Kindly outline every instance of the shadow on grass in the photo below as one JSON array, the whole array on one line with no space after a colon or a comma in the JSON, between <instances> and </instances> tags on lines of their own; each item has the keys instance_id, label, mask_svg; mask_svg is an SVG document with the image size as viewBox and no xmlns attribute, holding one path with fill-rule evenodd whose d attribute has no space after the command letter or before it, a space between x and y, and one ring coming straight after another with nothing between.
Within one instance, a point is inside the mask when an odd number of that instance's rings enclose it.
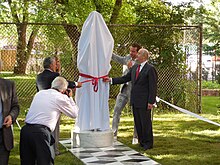
<instances>
[{"instance_id":1,"label":"shadow on grass","mask_svg":"<svg viewBox=\"0 0 220 165\"><path fill-rule=\"evenodd\" d=\"M155 118L153 122L154 138L154 148L150 150L145 151L138 145L132 145L131 143L133 136L133 123L132 119L127 119L124 121L122 121L119 127L118 140L137 151L162 164L168 164L166 165L175 164L191 164L195 165L206 164L220 164L220 136L219 127L208 123L187 117L179 115L172 115L172 117L164 116L159 119Z\"/></svg>"}]
</instances>

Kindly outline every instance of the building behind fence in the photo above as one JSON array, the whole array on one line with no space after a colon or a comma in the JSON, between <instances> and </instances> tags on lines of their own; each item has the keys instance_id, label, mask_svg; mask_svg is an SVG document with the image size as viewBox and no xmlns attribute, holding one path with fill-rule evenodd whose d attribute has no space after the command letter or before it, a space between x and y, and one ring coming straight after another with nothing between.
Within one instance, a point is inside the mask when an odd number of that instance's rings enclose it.
<instances>
[{"instance_id":1,"label":"building behind fence","mask_svg":"<svg viewBox=\"0 0 220 165\"><path fill-rule=\"evenodd\" d=\"M108 25L115 41L114 52L119 55L124 56L129 53L129 46L133 43L138 43L149 50L152 54L149 62L155 65L157 69L159 77L158 88L158 96L163 99L176 105L194 112L201 112L201 66L200 62L201 48L201 28L198 26L170 26L148 25ZM9 75L9 79L14 79L16 82L19 99L22 108L27 109L36 91L35 78L37 74L43 70L42 65L43 59L48 56L53 56L55 55L60 57L62 66L62 75L68 79L76 81L78 80L78 72L76 64L77 56L77 42L79 38L80 28L77 32L71 25L53 24L28 24L27 33L26 33L28 41L33 28L38 29L33 48L27 62L26 71L26 75ZM16 57L17 51L17 36L16 25L11 23L0 23L1 30L0 37L0 59L4 62L3 72L13 73L14 68L18 62ZM196 69L192 72L187 66L187 58L189 54L188 50L189 45L196 57ZM123 66L113 61L111 62L112 68L109 75L112 77L121 76ZM110 98L115 99L119 91L119 85L110 87ZM167 107L161 103L159 107L161 110ZM162 60L167 60L170 62L167 66ZM166 59L166 55L172 57L171 59ZM172 42L168 41L172 38ZM176 43L172 45L174 40Z\"/></svg>"}]
</instances>

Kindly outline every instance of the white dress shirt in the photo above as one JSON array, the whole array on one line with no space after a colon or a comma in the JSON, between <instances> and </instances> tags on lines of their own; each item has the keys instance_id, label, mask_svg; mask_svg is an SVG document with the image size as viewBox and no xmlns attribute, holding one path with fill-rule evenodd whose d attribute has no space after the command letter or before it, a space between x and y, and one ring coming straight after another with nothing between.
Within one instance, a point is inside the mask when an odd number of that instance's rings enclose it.
<instances>
[{"instance_id":1,"label":"white dress shirt","mask_svg":"<svg viewBox=\"0 0 220 165\"><path fill-rule=\"evenodd\" d=\"M61 93L56 90L52 89L47 89L49 90L42 90L40 91L35 95L25 120L26 123L31 124L39 124L47 126L53 132L55 128L56 124L61 113L63 113L68 116L72 118L78 117L77 116L79 111L78 107L73 100L72 97L68 97L67 95Z\"/></svg>"},{"instance_id":2,"label":"white dress shirt","mask_svg":"<svg viewBox=\"0 0 220 165\"><path fill-rule=\"evenodd\" d=\"M140 64L140 69L139 71L140 73L143 67L147 62L148 61L145 61Z\"/></svg>"}]
</instances>

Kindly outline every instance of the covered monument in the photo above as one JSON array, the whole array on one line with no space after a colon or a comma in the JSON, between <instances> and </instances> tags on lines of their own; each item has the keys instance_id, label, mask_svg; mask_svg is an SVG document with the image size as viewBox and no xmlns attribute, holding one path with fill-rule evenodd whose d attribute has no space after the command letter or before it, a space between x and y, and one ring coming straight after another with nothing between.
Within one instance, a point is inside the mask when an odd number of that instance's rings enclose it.
<instances>
[{"instance_id":1,"label":"covered monument","mask_svg":"<svg viewBox=\"0 0 220 165\"><path fill-rule=\"evenodd\" d=\"M109 118L109 108L108 104L109 94L109 89L110 87L108 83L104 83L102 79L107 76L111 68L110 63L114 45L114 41L112 36L101 14L95 11L92 11L84 23L78 45L77 66L80 74L78 81L83 82L83 86L76 91L76 102L79 108L79 114L76 120L75 128L73 133L73 139L79 139L75 142L80 146L82 143L82 137L85 133L87 137L95 135L95 137L108 135L110 135L112 139L112 133L110 129ZM88 139L90 142L92 137L90 137L90 140Z\"/></svg>"}]
</instances>

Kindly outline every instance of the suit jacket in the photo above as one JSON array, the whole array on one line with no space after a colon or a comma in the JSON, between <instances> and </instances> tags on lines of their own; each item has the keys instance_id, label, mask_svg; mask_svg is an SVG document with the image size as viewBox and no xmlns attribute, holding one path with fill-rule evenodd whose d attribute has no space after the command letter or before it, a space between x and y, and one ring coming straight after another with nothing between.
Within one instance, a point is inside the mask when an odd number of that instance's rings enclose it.
<instances>
[{"instance_id":1,"label":"suit jacket","mask_svg":"<svg viewBox=\"0 0 220 165\"><path fill-rule=\"evenodd\" d=\"M157 86L157 79L158 79L156 70L155 69L153 66L147 63L146 63L139 74L137 80L136 77L136 72L138 65L136 64L131 68L127 74L121 77L117 78L113 78L112 81L113 84L121 84L126 82L131 81L132 85L131 94L130 103L136 107L144 108L146 107L148 103L153 104L154 104L156 100Z\"/></svg>"},{"instance_id":2,"label":"suit jacket","mask_svg":"<svg viewBox=\"0 0 220 165\"><path fill-rule=\"evenodd\" d=\"M128 66L127 65L127 63L131 60L132 60L131 56L129 55L131 54L129 54L125 56L120 56L113 53L112 55L112 59L116 62L120 63L120 64ZM131 83L132 82L128 82L123 84L122 83L120 90L120 92L126 94L129 99L130 99ZM123 70L123 72L122 76L126 75L129 71L130 69L127 67L127 69Z\"/></svg>"},{"instance_id":3,"label":"suit jacket","mask_svg":"<svg viewBox=\"0 0 220 165\"><path fill-rule=\"evenodd\" d=\"M2 105L3 119L3 121L5 117L9 115L12 117L12 122L14 123L16 120L20 110L18 103L18 99L16 93L15 85L13 81L8 80L0 78L0 101L2 101ZM5 128L7 127L3 126L3 139L6 149L9 151L14 147L13 142L13 133L11 127Z\"/></svg>"},{"instance_id":4,"label":"suit jacket","mask_svg":"<svg viewBox=\"0 0 220 165\"><path fill-rule=\"evenodd\" d=\"M46 68L43 72L37 75L36 84L37 91L45 89L50 89L51 87L52 82L56 77L60 76L60 74L56 72L51 71L47 69ZM70 88L74 88L76 87L75 82L71 81L68 81L69 85L67 86Z\"/></svg>"},{"instance_id":5,"label":"suit jacket","mask_svg":"<svg viewBox=\"0 0 220 165\"><path fill-rule=\"evenodd\" d=\"M120 64L128 66L127 65L128 61L132 60L130 54L129 54L125 56L120 56L113 53L112 55L112 59L116 62L120 63ZM127 74L129 71L128 67L127 69L123 71L123 75Z\"/></svg>"},{"instance_id":6,"label":"suit jacket","mask_svg":"<svg viewBox=\"0 0 220 165\"><path fill-rule=\"evenodd\" d=\"M55 78L59 76L60 74L56 72L53 72L47 69L46 68L43 72L37 75L36 84L37 91L45 89L50 89L51 87L52 82Z\"/></svg>"}]
</instances>

